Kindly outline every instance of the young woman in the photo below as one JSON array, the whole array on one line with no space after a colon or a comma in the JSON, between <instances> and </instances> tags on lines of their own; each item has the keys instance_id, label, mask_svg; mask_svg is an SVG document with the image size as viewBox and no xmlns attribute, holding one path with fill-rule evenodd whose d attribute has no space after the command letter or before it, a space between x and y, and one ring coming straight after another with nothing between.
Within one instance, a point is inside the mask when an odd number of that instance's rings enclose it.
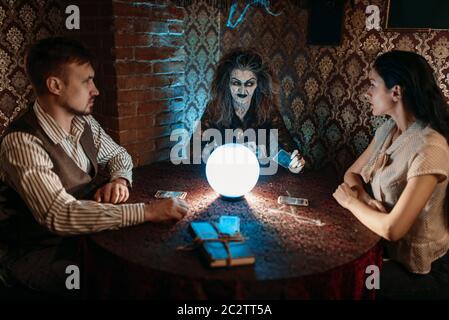
<instances>
[{"instance_id":1,"label":"young woman","mask_svg":"<svg viewBox=\"0 0 449 320\"><path fill-rule=\"evenodd\" d=\"M449 298L449 231L446 205L448 201L447 192L449 169L449 111L443 95L435 80L431 67L422 56L411 52L392 51L381 55L377 58L369 75L371 84L367 93L374 115L386 115L390 118L376 131L374 138L368 147L347 171L344 177L344 181L333 194L338 203L353 213L363 224L388 241L386 245L386 252L391 260L384 263L381 273L380 296L390 298ZM365 189L366 184L371 188L373 197Z\"/></svg>"}]
</instances>

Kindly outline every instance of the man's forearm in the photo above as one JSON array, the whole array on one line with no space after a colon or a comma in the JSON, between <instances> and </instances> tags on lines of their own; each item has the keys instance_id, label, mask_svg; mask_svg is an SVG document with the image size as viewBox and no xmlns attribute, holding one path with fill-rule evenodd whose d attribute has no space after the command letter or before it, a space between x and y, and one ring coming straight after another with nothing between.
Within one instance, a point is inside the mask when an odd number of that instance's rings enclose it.
<instances>
[{"instance_id":1,"label":"man's forearm","mask_svg":"<svg viewBox=\"0 0 449 320\"><path fill-rule=\"evenodd\" d=\"M55 203L50 208L46 214L35 217L45 218L39 222L44 225L51 231L57 234L64 235L72 235L99 232L105 230L113 230L128 226L139 224L144 222L144 203L118 205L99 203L94 201L84 200L75 200L68 202L61 198L55 200Z\"/></svg>"},{"instance_id":2,"label":"man's forearm","mask_svg":"<svg viewBox=\"0 0 449 320\"><path fill-rule=\"evenodd\" d=\"M91 115L85 118L90 123L94 138L94 142L98 152L97 155L97 161L98 165L106 167L107 170L111 177L111 181L120 178L126 179L132 185L132 173L133 163L131 157L126 150L126 149L119 145L102 129L100 125Z\"/></svg>"}]
</instances>

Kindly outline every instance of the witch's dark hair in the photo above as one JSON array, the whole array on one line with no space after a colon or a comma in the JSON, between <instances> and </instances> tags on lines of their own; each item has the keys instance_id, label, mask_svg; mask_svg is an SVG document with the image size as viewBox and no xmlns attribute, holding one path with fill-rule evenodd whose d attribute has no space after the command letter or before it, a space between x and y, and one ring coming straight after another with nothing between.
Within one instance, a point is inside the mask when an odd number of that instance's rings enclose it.
<instances>
[{"instance_id":1,"label":"witch's dark hair","mask_svg":"<svg viewBox=\"0 0 449 320\"><path fill-rule=\"evenodd\" d=\"M233 101L229 86L232 71L238 69L251 71L256 75L257 81L257 85L251 103L252 107L256 107L256 125L260 125L270 120L273 113L278 107L278 99L272 73L268 66L264 64L260 55L252 49L236 49L223 56L219 62L211 86L211 98L206 108L209 121L219 126L226 127L230 125L234 111L233 106Z\"/></svg>"}]
</instances>

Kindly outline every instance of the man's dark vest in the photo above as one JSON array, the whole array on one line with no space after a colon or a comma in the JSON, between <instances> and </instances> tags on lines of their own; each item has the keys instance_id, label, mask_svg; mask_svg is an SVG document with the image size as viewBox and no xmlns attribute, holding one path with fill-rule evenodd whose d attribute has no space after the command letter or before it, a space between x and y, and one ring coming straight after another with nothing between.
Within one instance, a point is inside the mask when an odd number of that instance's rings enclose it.
<instances>
[{"instance_id":1,"label":"man's dark vest","mask_svg":"<svg viewBox=\"0 0 449 320\"><path fill-rule=\"evenodd\" d=\"M54 144L39 124L38 120L31 106L24 114L12 122L5 132L0 140L0 144L5 136L14 132L22 132L30 134L36 137L42 141L43 147L48 154L53 163L52 171L58 176L67 192L78 199L92 199L93 194L100 184L100 175L98 175L97 152L94 145L93 136L90 126L86 123L80 139L80 142L85 152L91 163L91 171L89 174L80 169L76 163L66 153L59 144ZM16 191L9 187L6 192L2 193L7 199L7 206L13 209L17 213L9 227L7 239L10 245L21 247L32 247L40 244L49 242L53 243L58 237L53 234L46 228L38 224L34 217L24 202Z\"/></svg>"}]
</instances>

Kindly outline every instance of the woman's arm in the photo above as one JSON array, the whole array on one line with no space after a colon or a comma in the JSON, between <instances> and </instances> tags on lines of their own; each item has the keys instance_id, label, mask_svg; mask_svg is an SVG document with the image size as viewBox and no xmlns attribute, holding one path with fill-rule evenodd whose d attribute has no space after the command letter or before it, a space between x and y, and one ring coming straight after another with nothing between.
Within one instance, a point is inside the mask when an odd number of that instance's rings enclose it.
<instances>
[{"instance_id":1,"label":"woman's arm","mask_svg":"<svg viewBox=\"0 0 449 320\"><path fill-rule=\"evenodd\" d=\"M375 140L373 139L365 150L353 164L349 167L345 173L344 177L344 181L352 190L356 192L358 198L366 204L368 204L370 200L372 200L371 196L367 193L364 187L364 183L361 177L361 172L362 170L368 162L374 150Z\"/></svg>"},{"instance_id":2,"label":"woman's arm","mask_svg":"<svg viewBox=\"0 0 449 320\"><path fill-rule=\"evenodd\" d=\"M351 211L364 225L380 236L390 241L396 241L402 238L408 231L430 198L438 181L436 175L423 175L410 178L398 201L389 214L383 213L372 208L353 196L348 184L344 183L340 185L333 195L340 205Z\"/></svg>"}]
</instances>

